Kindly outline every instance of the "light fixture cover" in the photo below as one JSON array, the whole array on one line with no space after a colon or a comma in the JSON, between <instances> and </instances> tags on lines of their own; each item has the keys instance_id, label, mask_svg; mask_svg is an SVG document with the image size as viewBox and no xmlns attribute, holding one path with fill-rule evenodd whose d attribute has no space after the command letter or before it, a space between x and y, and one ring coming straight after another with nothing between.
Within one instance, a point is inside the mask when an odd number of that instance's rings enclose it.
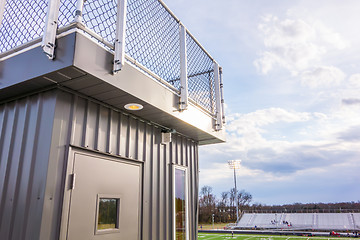
<instances>
[{"instance_id":1,"label":"light fixture cover","mask_svg":"<svg viewBox=\"0 0 360 240\"><path fill-rule=\"evenodd\" d=\"M135 111L143 109L143 106L140 104L134 103L131 103L127 104L123 107L128 110Z\"/></svg>"}]
</instances>

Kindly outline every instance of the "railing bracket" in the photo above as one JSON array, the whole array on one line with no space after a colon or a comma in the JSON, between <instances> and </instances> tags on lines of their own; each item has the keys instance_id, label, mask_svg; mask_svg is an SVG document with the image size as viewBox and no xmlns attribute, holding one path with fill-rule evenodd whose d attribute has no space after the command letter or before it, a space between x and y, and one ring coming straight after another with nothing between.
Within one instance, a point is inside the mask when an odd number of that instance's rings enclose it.
<instances>
[{"instance_id":1,"label":"railing bracket","mask_svg":"<svg viewBox=\"0 0 360 240\"><path fill-rule=\"evenodd\" d=\"M114 55L113 74L115 74L121 70L125 62L125 48L126 20L126 16L127 0L118 0L117 3L117 11L116 32L116 36L114 44Z\"/></svg>"},{"instance_id":2,"label":"railing bracket","mask_svg":"<svg viewBox=\"0 0 360 240\"><path fill-rule=\"evenodd\" d=\"M188 105L188 86L187 61L186 40L186 29L181 23L180 25L180 87L180 99L179 110L182 111L186 110Z\"/></svg>"},{"instance_id":3,"label":"railing bracket","mask_svg":"<svg viewBox=\"0 0 360 240\"><path fill-rule=\"evenodd\" d=\"M60 4L60 0L49 0L44 32L43 38L42 41L42 45L41 45L44 52L48 57L48 58L52 60L55 58L55 53L54 55L55 50L56 32L57 32L58 22L57 23L59 12Z\"/></svg>"}]
</instances>

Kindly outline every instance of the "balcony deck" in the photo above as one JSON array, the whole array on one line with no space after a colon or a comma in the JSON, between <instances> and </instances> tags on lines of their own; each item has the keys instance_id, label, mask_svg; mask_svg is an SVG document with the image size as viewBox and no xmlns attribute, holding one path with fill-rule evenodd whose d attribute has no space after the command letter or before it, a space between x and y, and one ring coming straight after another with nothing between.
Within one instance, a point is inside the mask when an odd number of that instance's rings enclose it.
<instances>
[{"instance_id":1,"label":"balcony deck","mask_svg":"<svg viewBox=\"0 0 360 240\"><path fill-rule=\"evenodd\" d=\"M130 102L137 102L144 106L143 110L129 113L147 121L150 121L190 137L202 144L216 143L225 141L223 122L221 68L166 6L162 1L154 0L123 0L85 1L40 0L29 3L15 0L6 0L0 8L1 21L0 32L0 102L6 102L13 98L54 87L76 92L124 111L123 106ZM54 35L55 49L51 49L51 19L58 15ZM124 38L120 50L116 46L122 33ZM118 14L124 4L125 13ZM122 17L124 21L123 29L119 23ZM112 63L120 61L120 68Z\"/></svg>"}]
</instances>

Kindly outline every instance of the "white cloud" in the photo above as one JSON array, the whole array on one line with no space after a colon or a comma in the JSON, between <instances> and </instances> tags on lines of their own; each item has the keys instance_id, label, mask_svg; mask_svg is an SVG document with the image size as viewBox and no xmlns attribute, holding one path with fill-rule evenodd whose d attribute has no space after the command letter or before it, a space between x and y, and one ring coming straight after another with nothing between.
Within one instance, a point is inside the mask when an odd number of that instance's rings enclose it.
<instances>
[{"instance_id":1,"label":"white cloud","mask_svg":"<svg viewBox=\"0 0 360 240\"><path fill-rule=\"evenodd\" d=\"M314 25L317 30L319 38L333 46L337 49L339 49L341 50L346 48L350 46L350 43L343 38L339 33L335 32L321 22L320 21L316 21L314 24Z\"/></svg>"},{"instance_id":2,"label":"white cloud","mask_svg":"<svg viewBox=\"0 0 360 240\"><path fill-rule=\"evenodd\" d=\"M254 199L258 199L269 191L279 194L276 198L282 198L286 201L292 201L292 197L284 189L296 188L300 191L314 191L308 185L314 182L317 188L330 188L329 184L334 187L342 186L340 182L344 182L344 178L348 178L347 182L351 185L357 175L356 169L359 169L358 158L360 154L360 131L360 114L352 109L341 107L335 111L328 114L321 113L299 112L277 108L265 109L246 114L234 114L229 117L227 129L228 133L227 143L214 146L208 146L200 148L200 184L213 186L214 190L222 191L229 190L233 185L232 173L227 164L227 160L242 159L242 166L237 175L240 186L254 195ZM281 131L287 138L296 124L298 131L306 133L291 141L287 139L270 139L267 135L275 131ZM325 201L315 193L311 194L313 201ZM305 198L297 201L310 201Z\"/></svg>"},{"instance_id":3,"label":"white cloud","mask_svg":"<svg viewBox=\"0 0 360 240\"><path fill-rule=\"evenodd\" d=\"M356 139L360 139L359 130L360 114L352 109L341 107L333 112L328 114L320 113L299 112L276 108L265 109L246 114L234 114L229 117L227 128L228 134L227 143L216 146L212 146L207 151L206 158L209 163L222 159L226 162L230 160L238 158L243 159L243 165L254 173L276 173L280 176L287 176L302 169L315 168L321 166L332 165L339 158L348 159L346 155L350 154L359 153L360 143ZM220 169L217 165L216 169Z\"/></svg>"},{"instance_id":4,"label":"white cloud","mask_svg":"<svg viewBox=\"0 0 360 240\"><path fill-rule=\"evenodd\" d=\"M266 51L263 54L262 52L262 57L254 61L254 64L257 69L263 74L265 74L265 75L271 71L278 62L281 62L281 60L274 54L270 52Z\"/></svg>"},{"instance_id":5,"label":"white cloud","mask_svg":"<svg viewBox=\"0 0 360 240\"><path fill-rule=\"evenodd\" d=\"M228 152L237 153L240 151L244 152L249 151L252 149L265 148L269 147L276 151L287 146L289 143L284 141L281 137L273 142L267 140L265 134L271 134L273 125L281 124L285 125L288 124L306 122L317 116L309 113L290 111L279 108L261 109L247 114L234 114L229 116L228 119L227 129L229 134L228 139L229 144L227 146ZM275 141L279 144L274 144Z\"/></svg>"},{"instance_id":6,"label":"white cloud","mask_svg":"<svg viewBox=\"0 0 360 240\"><path fill-rule=\"evenodd\" d=\"M360 90L360 73L356 73L358 74L354 74L349 77L349 81L350 87L357 88L359 88Z\"/></svg>"},{"instance_id":7,"label":"white cloud","mask_svg":"<svg viewBox=\"0 0 360 240\"><path fill-rule=\"evenodd\" d=\"M229 168L228 164L226 163L214 163L206 168L200 169L201 185L208 185L212 186L219 182L224 181L228 181L233 180L233 170ZM266 172L260 169L252 169L245 166L241 165L239 169L237 169L236 174L237 178L242 178L251 179L255 182L278 182L290 180L291 176L287 175L280 175L269 172Z\"/></svg>"},{"instance_id":8,"label":"white cloud","mask_svg":"<svg viewBox=\"0 0 360 240\"><path fill-rule=\"evenodd\" d=\"M278 67L289 71L293 76L304 75L308 79L310 74L321 74L322 78L327 71L331 81L336 83L343 78L341 70L335 71L335 67L322 67L325 55L331 53L336 50L342 50L350 45L341 37L339 33L333 31L329 28L319 21L315 22L309 22L303 19L293 18L289 15L287 19L282 20L275 16L271 15L267 15L258 26L259 31L264 35L264 45L265 49L260 53L260 57L253 62L256 67L262 74L267 74ZM307 85L311 87L323 85L323 77L318 84L314 83ZM311 71L310 69L314 66L321 66Z\"/></svg>"},{"instance_id":9,"label":"white cloud","mask_svg":"<svg viewBox=\"0 0 360 240\"><path fill-rule=\"evenodd\" d=\"M229 128L230 131L234 127L238 128L245 125L258 126L262 126L278 122L293 122L306 121L311 118L311 114L304 112L300 112L290 111L280 108L270 108L266 109L259 110L246 114L235 114L229 117L229 121L231 121Z\"/></svg>"},{"instance_id":10,"label":"white cloud","mask_svg":"<svg viewBox=\"0 0 360 240\"><path fill-rule=\"evenodd\" d=\"M329 88L330 87L338 86L344 80L346 76L344 72L337 68L332 66L323 66L310 70L309 70L302 72L301 77L302 84L311 87L309 88L325 87Z\"/></svg>"}]
</instances>

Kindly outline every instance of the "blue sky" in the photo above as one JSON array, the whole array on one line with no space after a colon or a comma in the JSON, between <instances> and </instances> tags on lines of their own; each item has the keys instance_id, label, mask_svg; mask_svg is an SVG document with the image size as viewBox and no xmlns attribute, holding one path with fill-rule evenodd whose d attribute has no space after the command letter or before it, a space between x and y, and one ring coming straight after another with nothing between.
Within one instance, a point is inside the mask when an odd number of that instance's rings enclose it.
<instances>
[{"instance_id":1,"label":"blue sky","mask_svg":"<svg viewBox=\"0 0 360 240\"><path fill-rule=\"evenodd\" d=\"M236 0L164 0L167 5L223 68L227 123L227 143L200 147L200 186L211 185L217 196L233 187L233 175L227 164L228 160L242 159L242 165L237 175L238 187L253 194L253 203L274 204L292 203L360 201L360 26L360 0Z\"/></svg>"}]
</instances>

